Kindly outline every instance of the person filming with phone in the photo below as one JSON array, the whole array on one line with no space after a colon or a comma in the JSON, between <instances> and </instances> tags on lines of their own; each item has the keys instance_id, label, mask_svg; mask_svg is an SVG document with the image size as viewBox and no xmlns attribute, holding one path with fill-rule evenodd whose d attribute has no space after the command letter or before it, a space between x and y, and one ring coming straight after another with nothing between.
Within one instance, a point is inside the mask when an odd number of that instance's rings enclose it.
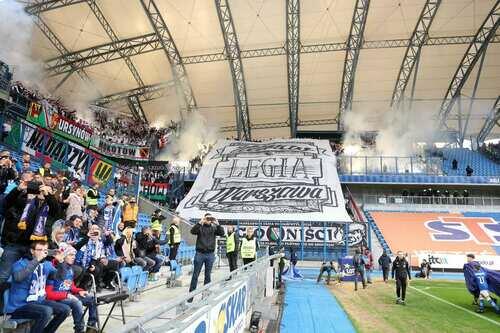
<instances>
[{"instance_id":1,"label":"person filming with phone","mask_svg":"<svg viewBox=\"0 0 500 333\"><path fill-rule=\"evenodd\" d=\"M194 258L194 268L189 291L190 293L196 289L199 275L203 266L204 266L204 283L205 285L211 282L211 272L215 260L216 236L225 236L224 229L219 224L216 218L215 218L208 212L191 230L191 234L196 235L197 236L196 243L196 254ZM187 301L192 303L192 298Z\"/></svg>"}]
</instances>

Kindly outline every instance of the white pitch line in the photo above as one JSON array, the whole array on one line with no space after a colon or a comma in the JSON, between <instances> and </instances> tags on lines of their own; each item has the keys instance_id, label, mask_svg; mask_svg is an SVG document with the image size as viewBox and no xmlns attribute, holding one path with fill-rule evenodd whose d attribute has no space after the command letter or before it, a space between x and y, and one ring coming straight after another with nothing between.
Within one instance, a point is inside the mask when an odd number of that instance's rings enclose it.
<instances>
[{"instance_id":1,"label":"white pitch line","mask_svg":"<svg viewBox=\"0 0 500 333\"><path fill-rule=\"evenodd\" d=\"M450 302L438 297L419 289L412 286L408 287L423 294L449 305L462 310L472 315L487 321L500 327L500 323L487 317L480 315L479 314L462 307Z\"/></svg>"}]
</instances>

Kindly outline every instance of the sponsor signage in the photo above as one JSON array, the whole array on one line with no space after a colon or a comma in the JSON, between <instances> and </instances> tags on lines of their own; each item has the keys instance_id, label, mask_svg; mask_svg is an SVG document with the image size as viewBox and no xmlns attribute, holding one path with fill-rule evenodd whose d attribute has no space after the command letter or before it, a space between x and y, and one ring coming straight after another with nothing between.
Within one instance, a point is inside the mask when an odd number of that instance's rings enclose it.
<instances>
[{"instance_id":1,"label":"sponsor signage","mask_svg":"<svg viewBox=\"0 0 500 333\"><path fill-rule=\"evenodd\" d=\"M458 254L436 253L417 253L418 263L419 266L422 262L424 258L430 264L433 269L461 269L466 262L466 256ZM475 261L478 261L483 267L488 268L494 270L500 270L500 256L487 255L475 254Z\"/></svg>"},{"instance_id":2,"label":"sponsor signage","mask_svg":"<svg viewBox=\"0 0 500 333\"><path fill-rule=\"evenodd\" d=\"M105 155L120 158L134 160L148 160L150 156L150 151L149 147L121 144L110 142L94 136L92 140L91 148Z\"/></svg>"},{"instance_id":3,"label":"sponsor signage","mask_svg":"<svg viewBox=\"0 0 500 333\"><path fill-rule=\"evenodd\" d=\"M213 213L220 219L303 221L351 222L347 213L336 169L336 159L327 141L294 139L292 140L273 140L261 143L220 140L206 158L203 166L190 192L180 204L178 209L182 217L189 219L199 219L208 211Z\"/></svg>"},{"instance_id":4,"label":"sponsor signage","mask_svg":"<svg viewBox=\"0 0 500 333\"><path fill-rule=\"evenodd\" d=\"M248 300L248 290L247 283L241 283L233 291L226 296L218 303L214 306L212 308L209 315L210 325L210 332L229 333L241 333L245 331L245 325L247 313L249 307Z\"/></svg>"},{"instance_id":5,"label":"sponsor signage","mask_svg":"<svg viewBox=\"0 0 500 333\"><path fill-rule=\"evenodd\" d=\"M410 254L414 259L418 256L424 256L440 254L436 260L437 267L450 268L462 268L467 253L473 253L488 260L494 257L499 258L496 250L500 245L500 221L498 221L498 214L485 212L481 213L430 213L382 212L374 211L370 212L378 227L381 231L390 248L394 252L401 250ZM494 261L491 265L497 265ZM417 264L415 260L412 264Z\"/></svg>"}]
</instances>

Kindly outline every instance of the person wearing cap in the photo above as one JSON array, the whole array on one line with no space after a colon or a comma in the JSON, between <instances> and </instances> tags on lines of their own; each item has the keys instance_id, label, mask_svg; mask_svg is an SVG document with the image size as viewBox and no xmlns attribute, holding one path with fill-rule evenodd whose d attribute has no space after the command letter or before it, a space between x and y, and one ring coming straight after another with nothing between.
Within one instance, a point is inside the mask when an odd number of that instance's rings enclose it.
<instances>
[{"instance_id":1,"label":"person wearing cap","mask_svg":"<svg viewBox=\"0 0 500 333\"><path fill-rule=\"evenodd\" d=\"M138 216L139 208L136 202L136 198L132 196L131 198L130 196L129 202L124 205L122 215L122 220L126 228L127 227L135 228L136 225L138 220Z\"/></svg>"},{"instance_id":2,"label":"person wearing cap","mask_svg":"<svg viewBox=\"0 0 500 333\"><path fill-rule=\"evenodd\" d=\"M170 250L169 255L169 260L176 260L177 253L181 242L181 233L179 225L181 220L177 217L175 217L172 221L172 222L167 232L167 238Z\"/></svg>"},{"instance_id":3,"label":"person wearing cap","mask_svg":"<svg viewBox=\"0 0 500 333\"><path fill-rule=\"evenodd\" d=\"M60 254L56 256L54 263L56 270L55 274L51 275L48 280L45 288L48 300L56 301L65 304L71 308L74 324L74 333L82 333L85 331L84 318L84 306L88 308L89 314L87 328L96 329L97 317L97 305L94 299L88 292L83 289L76 287L73 268L77 251L71 246L61 242L59 250Z\"/></svg>"}]
</instances>

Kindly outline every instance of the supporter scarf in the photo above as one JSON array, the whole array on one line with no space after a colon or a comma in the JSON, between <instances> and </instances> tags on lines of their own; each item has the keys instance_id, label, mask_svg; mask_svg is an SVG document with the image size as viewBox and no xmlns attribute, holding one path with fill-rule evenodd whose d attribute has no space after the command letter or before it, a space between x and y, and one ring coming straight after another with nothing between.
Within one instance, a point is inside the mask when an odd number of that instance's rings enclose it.
<instances>
[{"instance_id":1,"label":"supporter scarf","mask_svg":"<svg viewBox=\"0 0 500 333\"><path fill-rule=\"evenodd\" d=\"M43 263L39 264L33 273L32 279L27 299L25 300L28 302L37 301L41 298L45 298L45 293L46 277L43 271Z\"/></svg>"},{"instance_id":2,"label":"supporter scarf","mask_svg":"<svg viewBox=\"0 0 500 333\"><path fill-rule=\"evenodd\" d=\"M47 219L49 208L47 204L43 203L41 208L39 210L37 215L35 219L35 224L32 235L30 236L30 240L42 240L46 241L47 239L45 230L45 226ZM20 222L28 223L28 219L31 214L37 203L37 199L31 199L26 205L24 209L21 217Z\"/></svg>"},{"instance_id":3,"label":"supporter scarf","mask_svg":"<svg viewBox=\"0 0 500 333\"><path fill-rule=\"evenodd\" d=\"M83 267L88 268L92 260L92 259L96 258L98 259L102 257L104 257L105 253L103 251L103 242L100 240L94 240L90 239L86 245L82 248L83 253L82 264Z\"/></svg>"}]
</instances>

